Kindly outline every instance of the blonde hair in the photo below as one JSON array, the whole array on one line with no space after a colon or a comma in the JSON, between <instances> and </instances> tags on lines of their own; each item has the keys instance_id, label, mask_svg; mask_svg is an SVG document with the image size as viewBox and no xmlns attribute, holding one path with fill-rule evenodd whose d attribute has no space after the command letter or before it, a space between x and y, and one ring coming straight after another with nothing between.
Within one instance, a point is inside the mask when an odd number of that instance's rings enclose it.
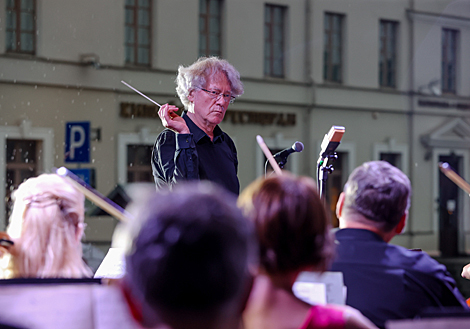
<instances>
[{"instance_id":1,"label":"blonde hair","mask_svg":"<svg viewBox=\"0 0 470 329\"><path fill-rule=\"evenodd\" d=\"M44 278L48 277L63 278L76 278L92 276L92 272L84 262L82 258L82 250L80 241L84 231L84 195L77 190L63 178L55 174L43 174L37 177L29 179L20 185L18 189L14 194L14 205L7 232L15 243L9 263L10 272L6 277L31 277Z\"/></svg>"}]
</instances>

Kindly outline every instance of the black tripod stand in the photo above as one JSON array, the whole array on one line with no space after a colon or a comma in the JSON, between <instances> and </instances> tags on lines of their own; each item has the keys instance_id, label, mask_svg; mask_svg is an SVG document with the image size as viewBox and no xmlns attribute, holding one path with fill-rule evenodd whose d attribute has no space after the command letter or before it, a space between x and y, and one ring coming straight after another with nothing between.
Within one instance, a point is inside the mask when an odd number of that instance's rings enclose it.
<instances>
[{"instance_id":1,"label":"black tripod stand","mask_svg":"<svg viewBox=\"0 0 470 329\"><path fill-rule=\"evenodd\" d=\"M332 152L331 154L328 154L323 157L322 156L318 159L317 166L317 181L319 192L320 197L325 201L326 182L329 174L330 174L334 171L333 164L338 157L336 152Z\"/></svg>"}]
</instances>

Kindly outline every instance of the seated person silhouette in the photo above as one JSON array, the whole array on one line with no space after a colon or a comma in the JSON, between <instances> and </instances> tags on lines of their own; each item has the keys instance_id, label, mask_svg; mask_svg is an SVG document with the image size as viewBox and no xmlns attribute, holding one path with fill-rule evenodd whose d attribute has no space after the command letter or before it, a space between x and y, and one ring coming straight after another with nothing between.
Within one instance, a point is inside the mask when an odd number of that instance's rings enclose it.
<instances>
[{"instance_id":1,"label":"seated person silhouette","mask_svg":"<svg viewBox=\"0 0 470 329\"><path fill-rule=\"evenodd\" d=\"M303 329L324 328L376 328L369 320L351 307L340 305L309 305L295 296L291 289L301 271L314 271L321 272L326 270L334 253L334 246L326 211L313 179L306 177L296 177L285 172L285 174L255 181L244 190L239 198L239 204L254 223L259 242L260 264L243 317L244 329L284 329L299 328Z\"/></svg>"},{"instance_id":2,"label":"seated person silhouette","mask_svg":"<svg viewBox=\"0 0 470 329\"><path fill-rule=\"evenodd\" d=\"M424 252L410 250L389 243L394 236L402 232L406 222L410 203L411 185L406 175L397 168L384 161L371 161L363 164L352 172L339 198L336 210L340 228L336 233L337 255L330 270L342 272L347 290L346 304L359 310L379 327L384 328L386 320L413 318L429 307L456 307L461 309L468 309L465 300L457 288L454 280L443 265L437 262Z\"/></svg>"},{"instance_id":3,"label":"seated person silhouette","mask_svg":"<svg viewBox=\"0 0 470 329\"><path fill-rule=\"evenodd\" d=\"M256 267L256 241L251 224L245 218L236 204L236 196L216 185L207 181L184 182L174 186L171 192L165 190L155 191L143 205L137 216L138 220L130 225L129 232L136 232L131 247L126 257L126 274L122 280L121 285L135 320L143 327L179 329L190 328L216 329L221 328L234 329L239 328L242 311L251 287L250 267Z\"/></svg>"},{"instance_id":4,"label":"seated person silhouette","mask_svg":"<svg viewBox=\"0 0 470 329\"><path fill-rule=\"evenodd\" d=\"M6 234L2 233L1 238L13 241L13 245L6 244L0 247L1 262L6 264L0 271L0 278L84 278L93 276L91 269L82 261L82 251L81 240L84 229L84 195L76 189L63 178L55 174L43 174L37 177L30 178L21 184L13 194L14 200L13 208Z\"/></svg>"}]
</instances>

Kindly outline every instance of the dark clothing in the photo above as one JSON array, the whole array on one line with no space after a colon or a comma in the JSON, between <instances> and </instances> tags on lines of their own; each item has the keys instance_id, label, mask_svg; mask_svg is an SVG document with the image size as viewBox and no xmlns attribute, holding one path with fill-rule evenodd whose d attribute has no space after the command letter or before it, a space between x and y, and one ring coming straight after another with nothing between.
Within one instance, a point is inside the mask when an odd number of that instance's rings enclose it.
<instances>
[{"instance_id":1,"label":"dark clothing","mask_svg":"<svg viewBox=\"0 0 470 329\"><path fill-rule=\"evenodd\" d=\"M215 127L213 141L211 141L209 136L196 125L184 112L182 116L184 119L191 133L189 134L176 134L173 130L167 129L160 133L155 143L152 154L152 168L155 181L157 188L164 186L171 186L183 180L208 180L219 184L237 195L239 194L239 183L237 175L238 166L237 151L232 139L217 126Z\"/></svg>"},{"instance_id":2,"label":"dark clothing","mask_svg":"<svg viewBox=\"0 0 470 329\"><path fill-rule=\"evenodd\" d=\"M337 256L331 267L331 271L342 271L344 278L344 283L347 288L347 297L346 304L359 310L374 323L379 327L384 328L386 319L398 319L413 318L426 308L433 307L455 306L464 309L468 309L464 298L456 287L456 283L447 271L444 265L437 262L424 252L409 250L405 248L387 243L378 235L370 231L361 229L341 229L336 232L337 248Z\"/></svg>"}]
</instances>

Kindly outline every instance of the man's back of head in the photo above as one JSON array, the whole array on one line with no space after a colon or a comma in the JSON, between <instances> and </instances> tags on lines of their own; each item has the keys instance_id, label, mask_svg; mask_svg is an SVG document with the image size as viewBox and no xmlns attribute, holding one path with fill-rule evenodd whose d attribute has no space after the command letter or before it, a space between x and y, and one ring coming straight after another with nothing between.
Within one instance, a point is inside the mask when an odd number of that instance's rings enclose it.
<instances>
[{"instance_id":1,"label":"man's back of head","mask_svg":"<svg viewBox=\"0 0 470 329\"><path fill-rule=\"evenodd\" d=\"M180 183L170 192L157 192L146 204L142 215L144 220L138 235L134 240L132 249L127 258L126 280L133 291L154 315L174 329L185 328L215 328L219 326L220 321L226 321L227 317L233 320L241 312L244 299L248 292L250 280L249 267L256 259L256 250L252 228L236 205L235 196L208 182Z\"/></svg>"},{"instance_id":2,"label":"man's back of head","mask_svg":"<svg viewBox=\"0 0 470 329\"><path fill-rule=\"evenodd\" d=\"M403 172L384 161L372 161L363 164L352 172L338 201L337 210L341 229L335 233L337 254L331 268L332 271L341 271L347 290L346 304L356 308L379 327L384 328L386 320L412 318L428 307L456 306L461 309L466 303L456 287L455 282L443 266L423 252L413 251L388 243L404 227L410 202L411 186L410 181Z\"/></svg>"},{"instance_id":3,"label":"man's back of head","mask_svg":"<svg viewBox=\"0 0 470 329\"><path fill-rule=\"evenodd\" d=\"M373 227L384 232L389 232L395 228L406 213L410 205L411 185L407 176L397 168L384 161L371 161L363 164L354 170L349 177L344 189L343 195L342 216L345 221L358 221Z\"/></svg>"}]
</instances>

